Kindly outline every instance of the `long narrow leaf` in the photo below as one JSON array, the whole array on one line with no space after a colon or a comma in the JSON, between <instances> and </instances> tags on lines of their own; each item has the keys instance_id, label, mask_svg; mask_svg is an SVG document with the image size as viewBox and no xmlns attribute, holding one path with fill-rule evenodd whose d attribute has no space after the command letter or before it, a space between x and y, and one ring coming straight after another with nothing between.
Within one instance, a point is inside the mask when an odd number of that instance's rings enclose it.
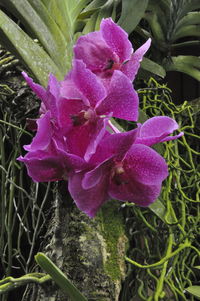
<instances>
[{"instance_id":1,"label":"long narrow leaf","mask_svg":"<svg viewBox=\"0 0 200 301\"><path fill-rule=\"evenodd\" d=\"M5 1L9 10L14 13L34 37L38 39L44 48L49 54L55 63L65 75L66 71L66 64L64 59L62 59L66 54L66 49L65 40L58 27L54 21L48 13L46 8L41 1L37 0L32 1L22 0L14 1L16 0L2 0L3 4ZM36 6L32 7L33 3ZM34 7L38 7L37 10Z\"/></svg>"},{"instance_id":2,"label":"long narrow leaf","mask_svg":"<svg viewBox=\"0 0 200 301\"><path fill-rule=\"evenodd\" d=\"M123 29L129 33L129 34L133 31L140 21L143 16L144 16L146 8L147 8L148 0L131 0L133 1L127 0L122 0L122 11L120 19L119 18L118 24L123 27Z\"/></svg>"},{"instance_id":3,"label":"long narrow leaf","mask_svg":"<svg viewBox=\"0 0 200 301\"><path fill-rule=\"evenodd\" d=\"M70 36L69 32L70 24L71 20L68 20L66 17L65 11L58 5L62 5L63 4L59 2L61 1L51 0L47 0L48 2L46 5L47 8L50 14L59 27L65 37L65 38L68 42L70 40ZM63 8L66 9L66 7Z\"/></svg>"},{"instance_id":4,"label":"long narrow leaf","mask_svg":"<svg viewBox=\"0 0 200 301\"><path fill-rule=\"evenodd\" d=\"M66 295L70 297L72 301L87 301L87 300L79 291L68 279L60 269L44 254L42 253L38 253L35 257L36 262L40 265L40 267L46 271L52 278L63 291Z\"/></svg>"},{"instance_id":5,"label":"long narrow leaf","mask_svg":"<svg viewBox=\"0 0 200 301\"><path fill-rule=\"evenodd\" d=\"M76 4L72 10L71 13L72 19L75 20L81 12L87 5L87 4L92 1L89 0L82 0L77 3Z\"/></svg>"},{"instance_id":6,"label":"long narrow leaf","mask_svg":"<svg viewBox=\"0 0 200 301\"><path fill-rule=\"evenodd\" d=\"M189 1L185 1L185 4L182 10L182 16L186 15L189 12L194 11L200 9L200 1L198 0L191 0Z\"/></svg>"},{"instance_id":7,"label":"long narrow leaf","mask_svg":"<svg viewBox=\"0 0 200 301\"><path fill-rule=\"evenodd\" d=\"M174 40L178 40L178 39L191 36L192 37L200 37L200 24L196 24L198 25L187 25L180 28L177 31L174 35L173 38Z\"/></svg>"},{"instance_id":8,"label":"long narrow leaf","mask_svg":"<svg viewBox=\"0 0 200 301\"><path fill-rule=\"evenodd\" d=\"M190 293L192 295L198 298L199 301L200 297L200 286L194 285L195 286L191 286L186 289L186 291Z\"/></svg>"},{"instance_id":9,"label":"long narrow leaf","mask_svg":"<svg viewBox=\"0 0 200 301\"><path fill-rule=\"evenodd\" d=\"M85 12L89 10L96 9L101 7L108 1L106 0L93 0L95 1L91 1L91 3L87 5L87 6L83 11Z\"/></svg>"},{"instance_id":10,"label":"long narrow leaf","mask_svg":"<svg viewBox=\"0 0 200 301\"><path fill-rule=\"evenodd\" d=\"M176 56L178 57L173 57L169 60L164 61L163 63L167 71L177 71L185 73L193 77L199 81L200 81L200 57L190 56Z\"/></svg>"},{"instance_id":11,"label":"long narrow leaf","mask_svg":"<svg viewBox=\"0 0 200 301\"><path fill-rule=\"evenodd\" d=\"M195 25L200 23L200 12L191 12L189 13L180 20L177 25L176 28L177 29L181 28L182 26L191 25Z\"/></svg>"},{"instance_id":12,"label":"long narrow leaf","mask_svg":"<svg viewBox=\"0 0 200 301\"><path fill-rule=\"evenodd\" d=\"M164 68L160 65L149 59L145 57L144 57L141 63L141 68L151 73L159 76L163 78L165 77L166 73Z\"/></svg>"},{"instance_id":13,"label":"long narrow leaf","mask_svg":"<svg viewBox=\"0 0 200 301\"><path fill-rule=\"evenodd\" d=\"M158 199L156 201L149 206L149 209L155 214L162 220L164 221L162 222L166 222L166 216L167 210L164 204ZM172 215L173 214L169 214L167 217L167 223L172 224L176 222L177 222Z\"/></svg>"},{"instance_id":14,"label":"long narrow leaf","mask_svg":"<svg viewBox=\"0 0 200 301\"><path fill-rule=\"evenodd\" d=\"M20 59L24 64L32 73L39 83L40 82L44 86L46 86L48 80L48 76L51 71L59 80L63 78L62 74L58 68L46 52L35 42L18 27L13 21L9 19L9 17L0 10L0 43L3 45Z\"/></svg>"}]
</instances>

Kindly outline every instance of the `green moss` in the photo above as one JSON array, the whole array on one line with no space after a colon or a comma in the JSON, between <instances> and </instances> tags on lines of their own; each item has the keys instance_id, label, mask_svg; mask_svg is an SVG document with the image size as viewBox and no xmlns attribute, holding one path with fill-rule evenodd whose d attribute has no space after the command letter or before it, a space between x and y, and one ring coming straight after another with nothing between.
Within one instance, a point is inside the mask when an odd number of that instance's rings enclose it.
<instances>
[{"instance_id":1,"label":"green moss","mask_svg":"<svg viewBox=\"0 0 200 301\"><path fill-rule=\"evenodd\" d=\"M124 257L127 247L127 239L125 235L124 219L122 214L119 210L119 203L115 201L110 201L105 204L102 208L97 217L99 220L101 226L100 230L106 244L106 250L108 255L104 261L104 268L106 272L112 280L120 280L124 277L125 271Z\"/></svg>"}]
</instances>

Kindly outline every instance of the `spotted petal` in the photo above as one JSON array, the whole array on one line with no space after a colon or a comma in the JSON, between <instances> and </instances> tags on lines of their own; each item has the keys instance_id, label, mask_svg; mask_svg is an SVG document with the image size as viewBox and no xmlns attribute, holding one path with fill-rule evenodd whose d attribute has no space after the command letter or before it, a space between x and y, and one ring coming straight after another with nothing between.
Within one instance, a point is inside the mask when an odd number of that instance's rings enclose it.
<instances>
[{"instance_id":1,"label":"spotted petal","mask_svg":"<svg viewBox=\"0 0 200 301\"><path fill-rule=\"evenodd\" d=\"M167 165L163 157L159 155L156 151L147 146L138 144L134 144L129 150L126 155L124 160L124 164L125 172L133 179L143 184L150 185L156 185L162 182L168 175L168 170Z\"/></svg>"},{"instance_id":2,"label":"spotted petal","mask_svg":"<svg viewBox=\"0 0 200 301\"><path fill-rule=\"evenodd\" d=\"M165 116L157 116L149 119L143 124L139 126L139 133L137 138L135 142L136 143L144 144L150 146L157 143L176 139L182 136L183 135L182 131L180 134L173 136L169 136L169 134L173 133L173 131L177 130L179 126L175 120L169 117Z\"/></svg>"},{"instance_id":3,"label":"spotted petal","mask_svg":"<svg viewBox=\"0 0 200 301\"><path fill-rule=\"evenodd\" d=\"M92 32L84 36L81 36L77 41L76 45L74 46L74 50L75 58L83 61L90 70L95 73L100 71L105 68L106 68L107 65L109 60L113 60L113 61L117 60L116 56L110 48L106 43L103 38L101 32L97 31L99 32Z\"/></svg>"},{"instance_id":4,"label":"spotted petal","mask_svg":"<svg viewBox=\"0 0 200 301\"><path fill-rule=\"evenodd\" d=\"M76 204L78 208L84 212L90 217L94 217L96 213L98 210L106 200L108 200L107 190L108 180L108 175L104 175L98 183L93 188L85 190L82 186L82 182L84 174L84 172L82 173L73 173L69 175L68 186L69 191Z\"/></svg>"},{"instance_id":5,"label":"spotted petal","mask_svg":"<svg viewBox=\"0 0 200 301\"><path fill-rule=\"evenodd\" d=\"M120 118L127 120L133 121L137 121L138 115L138 107L139 103L138 96L136 92L133 88L131 81L120 71L116 70L113 74L108 91L108 95L98 106L96 110L99 115L105 115L112 112L113 117Z\"/></svg>"},{"instance_id":6,"label":"spotted petal","mask_svg":"<svg viewBox=\"0 0 200 301\"><path fill-rule=\"evenodd\" d=\"M24 148L25 150L30 151L41 150L45 150L48 146L50 142L52 134L52 129L50 119L50 113L48 110L41 118L37 120L37 131L36 135L33 139L32 143L29 145L25 145Z\"/></svg>"},{"instance_id":7,"label":"spotted petal","mask_svg":"<svg viewBox=\"0 0 200 301\"><path fill-rule=\"evenodd\" d=\"M44 151L40 150L33 151L26 154L25 157L20 156L17 160L24 162L27 168L28 174L33 180L37 182L41 182L56 181L66 179L69 172L75 171L79 171L83 169L87 168L87 163L81 158L75 155L66 152L60 149L56 149L54 143L52 143L48 150Z\"/></svg>"},{"instance_id":8,"label":"spotted petal","mask_svg":"<svg viewBox=\"0 0 200 301\"><path fill-rule=\"evenodd\" d=\"M43 100L44 98L45 100L46 94L46 90L40 85L33 82L33 79L28 76L26 72L22 72L22 74L24 78L29 86L35 93L38 97L39 98Z\"/></svg>"},{"instance_id":9,"label":"spotted petal","mask_svg":"<svg viewBox=\"0 0 200 301\"><path fill-rule=\"evenodd\" d=\"M132 51L133 51L132 46L129 40L128 39L128 34L119 26L113 22L111 18L106 18L108 19L103 19L100 26L100 30L102 34L103 38L107 44L113 51L113 52L117 54L120 59L121 63L125 61L130 58Z\"/></svg>"},{"instance_id":10,"label":"spotted petal","mask_svg":"<svg viewBox=\"0 0 200 301\"><path fill-rule=\"evenodd\" d=\"M103 85L100 80L96 77L96 75L92 73L89 69L87 69L85 64L80 60L74 60L72 72L71 70L71 77L79 91L88 99L91 106L91 107L95 107L97 104L99 102L106 97L106 91Z\"/></svg>"},{"instance_id":11,"label":"spotted petal","mask_svg":"<svg viewBox=\"0 0 200 301\"><path fill-rule=\"evenodd\" d=\"M109 194L110 198L116 199L125 202L129 202L134 203L142 207L144 207L148 206L156 200L160 193L161 188L161 184L155 185L146 185L141 183L134 180L130 182L123 181L125 182L120 185L115 184L117 183L112 182L110 185L109 190Z\"/></svg>"},{"instance_id":12,"label":"spotted petal","mask_svg":"<svg viewBox=\"0 0 200 301\"><path fill-rule=\"evenodd\" d=\"M139 68L140 68L140 62L142 61L143 57L148 50L150 46L151 43L151 39L148 39L142 46L133 53L129 61L122 65L121 70L132 82L134 80Z\"/></svg>"}]
</instances>

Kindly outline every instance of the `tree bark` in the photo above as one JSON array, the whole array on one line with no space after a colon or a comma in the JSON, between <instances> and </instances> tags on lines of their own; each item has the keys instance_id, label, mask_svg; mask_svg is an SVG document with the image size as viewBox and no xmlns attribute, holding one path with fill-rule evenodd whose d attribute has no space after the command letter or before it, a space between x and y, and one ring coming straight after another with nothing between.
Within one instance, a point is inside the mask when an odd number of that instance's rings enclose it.
<instances>
[{"instance_id":1,"label":"tree bark","mask_svg":"<svg viewBox=\"0 0 200 301\"><path fill-rule=\"evenodd\" d=\"M103 301L118 301L121 288L121 284L126 274L126 268L124 260L128 240L125 234L124 220L122 214L119 209L119 203L111 201L103 206L96 218L90 219L76 207L67 192L66 183L63 182L58 185L58 191L52 206L52 215L45 238L43 251L68 277L90 301L96 300ZM27 295L26 300L37 301L66 301L70 300L67 296L62 293L57 287L51 283L47 283L41 287L35 285L31 287Z\"/></svg>"}]
</instances>

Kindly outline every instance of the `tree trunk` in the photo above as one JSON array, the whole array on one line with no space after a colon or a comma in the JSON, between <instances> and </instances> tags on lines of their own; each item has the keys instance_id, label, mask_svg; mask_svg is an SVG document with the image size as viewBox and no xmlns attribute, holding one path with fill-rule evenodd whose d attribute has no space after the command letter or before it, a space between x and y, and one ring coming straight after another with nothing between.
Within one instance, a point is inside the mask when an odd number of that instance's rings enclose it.
<instances>
[{"instance_id":1,"label":"tree trunk","mask_svg":"<svg viewBox=\"0 0 200 301\"><path fill-rule=\"evenodd\" d=\"M67 192L66 183L59 183L57 193L52 205L52 215L45 238L43 251L68 277L90 301L94 300L103 301L118 301L121 288L121 283L125 276L126 270L124 258L128 241L125 234L123 215L119 210L119 203L111 201L103 206L96 218L91 219L77 209ZM66 301L71 300L66 296L53 284L47 283L41 287L33 285L27 295L26 300L37 301Z\"/></svg>"}]
</instances>

